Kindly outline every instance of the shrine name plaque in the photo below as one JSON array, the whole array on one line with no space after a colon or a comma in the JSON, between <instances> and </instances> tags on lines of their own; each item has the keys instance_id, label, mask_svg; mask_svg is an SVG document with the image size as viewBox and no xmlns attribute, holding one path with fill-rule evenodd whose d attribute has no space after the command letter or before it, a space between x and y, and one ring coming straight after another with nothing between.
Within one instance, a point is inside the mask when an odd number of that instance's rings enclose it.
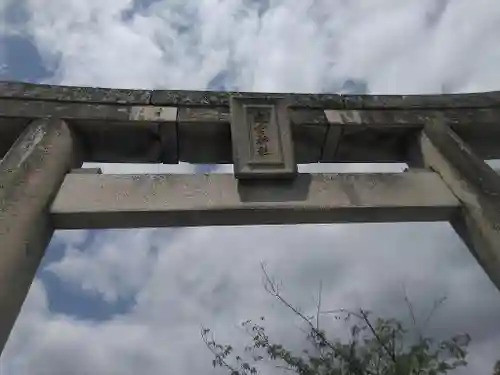
<instances>
[{"instance_id":1,"label":"shrine name plaque","mask_svg":"<svg viewBox=\"0 0 500 375\"><path fill-rule=\"evenodd\" d=\"M230 102L231 110L231 131L233 152L234 174L237 179L257 179L294 178L297 173L297 166L295 161L287 99L281 98L233 97Z\"/></svg>"}]
</instances>

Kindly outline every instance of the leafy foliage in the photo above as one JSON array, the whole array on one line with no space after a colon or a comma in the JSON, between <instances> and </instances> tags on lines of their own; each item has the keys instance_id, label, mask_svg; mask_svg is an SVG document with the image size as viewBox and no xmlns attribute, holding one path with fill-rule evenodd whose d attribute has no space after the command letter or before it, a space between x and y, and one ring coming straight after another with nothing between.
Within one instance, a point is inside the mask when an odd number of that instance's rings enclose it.
<instances>
[{"instance_id":1,"label":"leafy foliage","mask_svg":"<svg viewBox=\"0 0 500 375\"><path fill-rule=\"evenodd\" d=\"M274 343L266 333L263 323L254 323L250 320L243 322L242 326L251 337L251 344L246 346L243 354L235 356L233 346L216 343L208 328L203 328L201 333L206 345L214 355L213 366L226 368L232 375L257 375L261 373L261 365L265 363L273 365L277 369L304 375L432 375L445 374L454 369L467 365L466 356L471 337L467 334L459 334L447 340L439 341L420 335L410 343L406 342L408 332L397 319L372 318L370 312L365 310L353 311L344 310L321 312L321 286L320 288L318 308L316 317L307 317L282 297L277 283L271 280L263 265L262 267L265 277L265 287L267 292L274 296L307 324L306 339L311 343L312 350L303 350L301 354L294 353L278 343ZM337 320L342 318L350 324L350 338L345 342L327 337L327 333L319 325L321 313L334 314ZM494 375L500 375L500 360L495 368ZM415 319L410 302L406 298L414 323ZM260 317L261 322L265 321L265 317Z\"/></svg>"}]
</instances>

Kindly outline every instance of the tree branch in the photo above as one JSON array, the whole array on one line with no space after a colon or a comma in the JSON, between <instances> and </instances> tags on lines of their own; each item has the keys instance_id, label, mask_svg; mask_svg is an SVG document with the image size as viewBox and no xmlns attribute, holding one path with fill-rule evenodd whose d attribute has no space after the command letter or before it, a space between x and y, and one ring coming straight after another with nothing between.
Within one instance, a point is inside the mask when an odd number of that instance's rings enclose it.
<instances>
[{"instance_id":1,"label":"tree branch","mask_svg":"<svg viewBox=\"0 0 500 375\"><path fill-rule=\"evenodd\" d=\"M266 291L271 294L275 297L286 306L293 311L296 315L300 317L309 325L311 329L320 339L323 343L329 347L336 353L352 366L354 371L359 375L363 375L363 371L359 367L357 364L353 363L351 359L340 352L326 339L320 331L316 329L309 319L283 298L274 284L267 272L263 263L261 261L261 268L264 274L265 278L267 282L265 286ZM270 289L266 286L269 285Z\"/></svg>"}]
</instances>

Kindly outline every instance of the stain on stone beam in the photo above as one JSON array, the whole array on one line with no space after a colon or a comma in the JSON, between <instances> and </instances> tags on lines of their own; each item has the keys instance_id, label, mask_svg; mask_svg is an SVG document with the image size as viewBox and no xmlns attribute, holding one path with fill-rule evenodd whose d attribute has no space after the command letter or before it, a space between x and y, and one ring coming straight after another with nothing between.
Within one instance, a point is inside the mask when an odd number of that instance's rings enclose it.
<instances>
[{"instance_id":1,"label":"stain on stone beam","mask_svg":"<svg viewBox=\"0 0 500 375\"><path fill-rule=\"evenodd\" d=\"M0 99L0 117L23 118L32 118L55 117L68 120L101 120L124 121L137 121L142 122L146 121L175 122L177 115L177 108L173 107L157 106L147 105L143 106L103 103L77 103L69 102L28 100Z\"/></svg>"},{"instance_id":2,"label":"stain on stone beam","mask_svg":"<svg viewBox=\"0 0 500 375\"><path fill-rule=\"evenodd\" d=\"M179 106L218 106L229 107L231 97L252 97L264 100L269 100L286 97L291 108L315 108L319 109L330 108L344 108L343 97L338 94L322 94L274 93L225 92L207 91L185 91L163 90L155 90L152 95L151 104L156 105Z\"/></svg>"},{"instance_id":3,"label":"stain on stone beam","mask_svg":"<svg viewBox=\"0 0 500 375\"><path fill-rule=\"evenodd\" d=\"M451 161L454 168L459 172L461 177L489 200L490 205L494 203L500 210L500 176L481 158L450 128L443 122L436 119L425 127L425 134L446 159Z\"/></svg>"},{"instance_id":4,"label":"stain on stone beam","mask_svg":"<svg viewBox=\"0 0 500 375\"><path fill-rule=\"evenodd\" d=\"M72 102L104 103L127 104L150 104L152 90L109 89L105 88L66 86L61 86L37 84L18 82L12 82L0 81L0 98L10 98L14 99L49 100Z\"/></svg>"},{"instance_id":5,"label":"stain on stone beam","mask_svg":"<svg viewBox=\"0 0 500 375\"><path fill-rule=\"evenodd\" d=\"M500 91L477 93L425 95L357 95L290 93L261 93L175 90L138 90L91 87L44 85L20 82L10 82L0 81L0 98L44 100L52 100L69 102L105 103L128 104L147 104L171 106L229 106L229 97L234 96L253 96L263 98L270 98L287 96L292 107L330 109L416 109L469 108L483 108L500 107Z\"/></svg>"},{"instance_id":6,"label":"stain on stone beam","mask_svg":"<svg viewBox=\"0 0 500 375\"><path fill-rule=\"evenodd\" d=\"M343 95L346 110L347 109L431 109L454 108L477 108L500 107L500 91L492 91L494 92L451 94L421 95Z\"/></svg>"},{"instance_id":7,"label":"stain on stone beam","mask_svg":"<svg viewBox=\"0 0 500 375\"><path fill-rule=\"evenodd\" d=\"M58 229L89 229L184 226L325 223L362 222L437 221L447 220L459 210L459 203L437 174L429 171L410 171L405 173L355 174L300 174L293 181L275 181L263 180L239 182L232 174L181 175L112 175L68 174L51 208L52 219Z\"/></svg>"}]
</instances>

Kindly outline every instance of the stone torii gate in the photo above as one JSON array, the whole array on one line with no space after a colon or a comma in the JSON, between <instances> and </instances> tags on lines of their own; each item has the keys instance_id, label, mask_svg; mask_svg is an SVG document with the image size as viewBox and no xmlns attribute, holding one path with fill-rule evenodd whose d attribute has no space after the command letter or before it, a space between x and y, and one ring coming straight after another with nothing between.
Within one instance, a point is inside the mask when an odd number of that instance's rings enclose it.
<instances>
[{"instance_id":1,"label":"stone torii gate","mask_svg":"<svg viewBox=\"0 0 500 375\"><path fill-rule=\"evenodd\" d=\"M0 82L0 202L0 353L5 345L54 230L62 229L320 223L449 221L464 241L495 285L500 289L500 176L483 160L500 159L500 92L452 95L404 96L366 96L318 94L283 94L111 89L38 85L15 82ZM180 162L211 164L234 163L234 175L123 175L101 174L99 170L80 168L84 162L176 164ZM409 170L399 173L298 174L297 163L399 162L408 164Z\"/></svg>"}]
</instances>

